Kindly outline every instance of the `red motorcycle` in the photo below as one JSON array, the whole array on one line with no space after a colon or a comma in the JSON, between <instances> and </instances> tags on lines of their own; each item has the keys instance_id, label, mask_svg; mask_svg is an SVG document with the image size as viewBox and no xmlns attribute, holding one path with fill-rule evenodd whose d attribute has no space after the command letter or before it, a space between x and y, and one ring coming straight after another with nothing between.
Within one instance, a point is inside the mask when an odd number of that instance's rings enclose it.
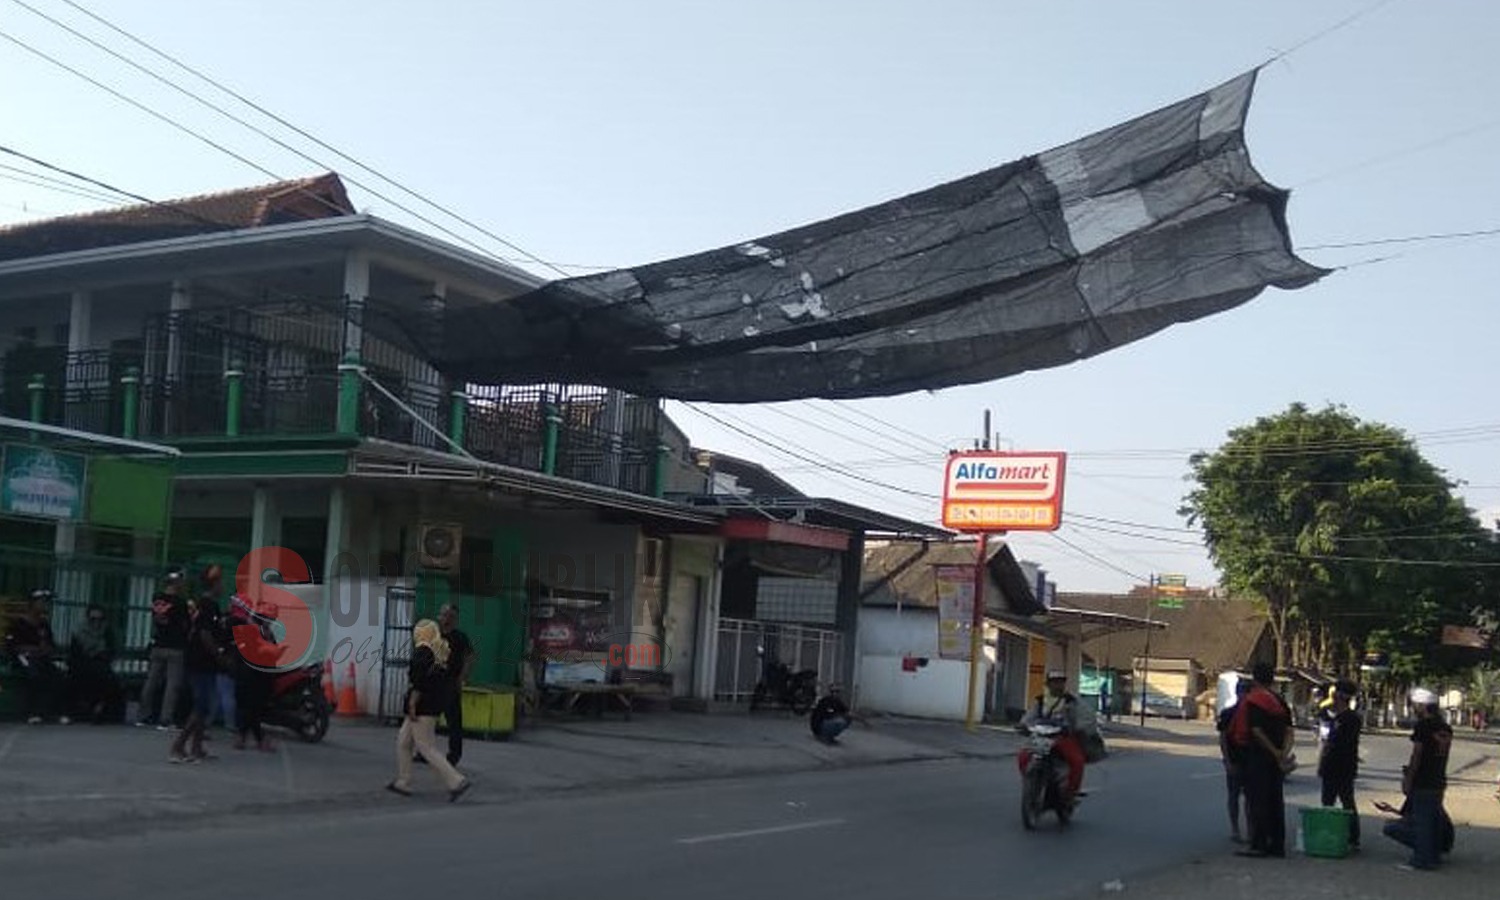
<instances>
[{"instance_id":1,"label":"red motorcycle","mask_svg":"<svg viewBox=\"0 0 1500 900\"><path fill-rule=\"evenodd\" d=\"M322 664L311 664L274 676L272 690L263 719L264 724L291 730L305 742L314 743L321 741L328 731L331 711L322 687Z\"/></svg>"}]
</instances>

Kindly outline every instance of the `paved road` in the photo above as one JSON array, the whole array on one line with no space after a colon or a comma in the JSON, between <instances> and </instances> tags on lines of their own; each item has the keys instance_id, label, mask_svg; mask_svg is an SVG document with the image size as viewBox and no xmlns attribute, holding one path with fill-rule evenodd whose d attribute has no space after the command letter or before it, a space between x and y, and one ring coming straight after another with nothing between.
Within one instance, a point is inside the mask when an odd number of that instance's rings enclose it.
<instances>
[{"instance_id":1,"label":"paved road","mask_svg":"<svg viewBox=\"0 0 1500 900\"><path fill-rule=\"evenodd\" d=\"M1207 739L1157 750L1127 749L1090 771L1090 796L1071 830L1027 833L1019 826L1015 764L971 760L901 765L518 800L486 797L480 789L451 806L434 790L411 800L392 797L360 812L255 815L236 824L0 851L0 875L7 897L230 898L420 898L439 896L546 898L591 895L658 900L836 896L883 898L1065 897L1096 893L1104 881L1132 879L1206 855L1228 854L1222 783L1216 760L1200 755ZM1400 756L1400 739L1371 740L1378 770ZM1316 782L1305 773L1290 786L1288 802L1309 798Z\"/></svg>"},{"instance_id":2,"label":"paved road","mask_svg":"<svg viewBox=\"0 0 1500 900\"><path fill-rule=\"evenodd\" d=\"M1199 852L1226 848L1218 782L1190 777L1215 770L1209 759L1124 752L1090 771L1090 797L1071 830L1024 833L1019 824L1015 765L981 761L926 763L512 802L486 799L479 789L455 806L433 793L354 815L253 817L236 827L142 834L105 842L74 842L0 853L7 897L227 898L424 898L436 894L517 898L600 896L659 900L834 896L878 898L968 898L1025 892L1030 897L1064 896Z\"/></svg>"}]
</instances>

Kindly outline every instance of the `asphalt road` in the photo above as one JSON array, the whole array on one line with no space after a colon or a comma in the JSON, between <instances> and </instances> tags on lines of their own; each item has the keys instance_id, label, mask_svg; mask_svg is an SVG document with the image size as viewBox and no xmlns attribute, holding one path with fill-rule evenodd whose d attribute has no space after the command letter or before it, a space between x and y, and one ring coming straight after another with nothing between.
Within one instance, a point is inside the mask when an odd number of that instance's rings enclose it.
<instances>
[{"instance_id":1,"label":"asphalt road","mask_svg":"<svg viewBox=\"0 0 1500 900\"><path fill-rule=\"evenodd\" d=\"M1072 828L1061 832L1050 817L1042 831L1024 832L1018 819L1018 775L1013 761L960 761L912 764L519 800L485 796L481 787L451 806L429 780L419 781L420 796L355 813L260 814L232 824L0 851L0 881L6 897L69 898L330 898L423 900L438 896L529 898L603 896L625 900L734 900L771 897L958 898L1021 896L1038 899L1096 893L1104 882L1131 879L1208 854L1230 854L1221 772L1216 760L1183 752L1134 750L1121 753L1089 770L1089 795ZM1401 763L1400 739L1368 741L1375 782ZM1288 802L1312 801L1317 781L1304 771L1289 785Z\"/></svg>"}]
</instances>

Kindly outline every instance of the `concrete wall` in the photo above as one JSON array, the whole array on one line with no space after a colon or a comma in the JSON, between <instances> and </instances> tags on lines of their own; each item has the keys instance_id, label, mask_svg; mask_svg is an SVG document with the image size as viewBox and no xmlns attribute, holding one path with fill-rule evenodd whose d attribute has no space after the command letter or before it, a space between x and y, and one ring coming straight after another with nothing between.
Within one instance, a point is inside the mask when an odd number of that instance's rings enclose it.
<instances>
[{"instance_id":1,"label":"concrete wall","mask_svg":"<svg viewBox=\"0 0 1500 900\"><path fill-rule=\"evenodd\" d=\"M866 608L860 610L857 703L862 710L961 721L967 717L967 696L970 665L964 661L939 659L937 610ZM996 672L997 648L987 641L976 690L976 708L982 711ZM929 663L912 671L903 670L904 657L926 657Z\"/></svg>"},{"instance_id":2,"label":"concrete wall","mask_svg":"<svg viewBox=\"0 0 1500 900\"><path fill-rule=\"evenodd\" d=\"M963 661L930 659L927 666L908 672L902 670L902 658L898 656L863 656L860 661L859 706L862 710L936 719L964 721L968 712L966 696L969 678L969 664ZM982 710L986 681L992 673L992 665L984 665L976 689L976 702Z\"/></svg>"}]
</instances>

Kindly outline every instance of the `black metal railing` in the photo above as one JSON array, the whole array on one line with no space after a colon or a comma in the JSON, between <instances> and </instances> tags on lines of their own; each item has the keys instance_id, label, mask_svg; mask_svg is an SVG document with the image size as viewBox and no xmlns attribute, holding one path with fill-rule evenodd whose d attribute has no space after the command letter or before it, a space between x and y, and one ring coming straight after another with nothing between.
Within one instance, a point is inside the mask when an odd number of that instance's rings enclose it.
<instances>
[{"instance_id":1,"label":"black metal railing","mask_svg":"<svg viewBox=\"0 0 1500 900\"><path fill-rule=\"evenodd\" d=\"M361 365L381 389L361 383L357 427L362 435L451 453L455 387L467 395L463 410L463 449L482 460L533 471L550 471L560 477L642 493L654 491L663 417L660 402L598 387L551 384L522 386L458 385L441 375L411 344L351 328L337 300L174 311L147 320L141 340L117 341L111 348L69 353L65 348L22 345L0 357L0 413L28 419L39 400L43 422L101 433L124 434L130 395L134 393L136 434L148 440L227 435L233 382L237 382L240 436L335 434L345 341L358 334Z\"/></svg>"}]
</instances>

